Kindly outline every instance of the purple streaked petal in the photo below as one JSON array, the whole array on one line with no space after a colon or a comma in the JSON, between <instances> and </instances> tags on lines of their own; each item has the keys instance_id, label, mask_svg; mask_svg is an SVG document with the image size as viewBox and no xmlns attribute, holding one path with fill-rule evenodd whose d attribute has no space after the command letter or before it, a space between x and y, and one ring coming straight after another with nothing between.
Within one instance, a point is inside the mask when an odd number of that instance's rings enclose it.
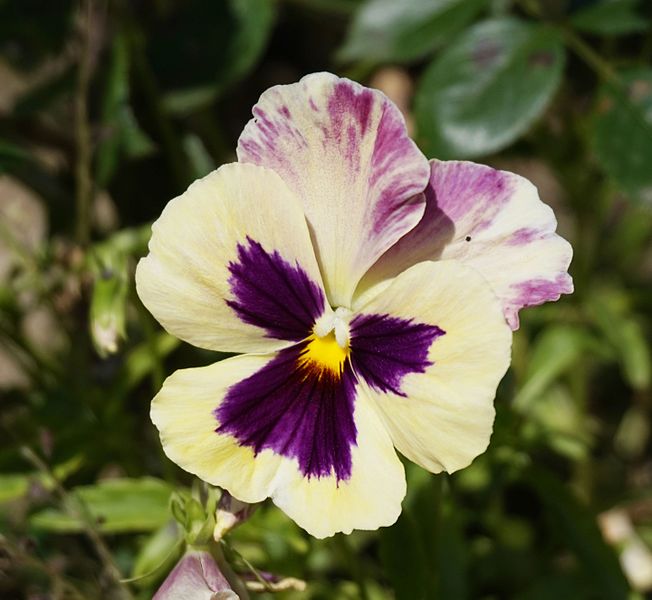
<instances>
[{"instance_id":1,"label":"purple streaked petal","mask_svg":"<svg viewBox=\"0 0 652 600\"><path fill-rule=\"evenodd\" d=\"M351 474L351 446L356 444L357 433L354 421L355 381L348 360L341 375L303 365L301 359L306 346L306 341L281 351L259 371L231 387L215 413L218 423L217 432L234 436L240 445L252 448L256 454L268 448L280 455L297 460L301 472L307 477L327 477L334 474L338 481L348 479Z\"/></svg>"},{"instance_id":2,"label":"purple streaked petal","mask_svg":"<svg viewBox=\"0 0 652 600\"><path fill-rule=\"evenodd\" d=\"M351 324L351 362L356 375L364 379L369 386L377 391L388 392L403 396L400 385L404 376L410 373L423 373L427 367L433 365L428 359L429 349L433 342L446 333L438 326L414 322L408 319L403 319L384 314L365 314L355 317Z\"/></svg>"},{"instance_id":3,"label":"purple streaked petal","mask_svg":"<svg viewBox=\"0 0 652 600\"><path fill-rule=\"evenodd\" d=\"M424 211L424 200L421 194L428 180L428 163L407 134L404 120L398 109L382 93L327 73L319 73L305 77L296 84L273 87L263 94L253 110L254 119L247 124L238 142L239 161L269 167L279 174L302 201L331 305L349 305L355 286L367 269L398 239L417 224Z\"/></svg>"},{"instance_id":4,"label":"purple streaked petal","mask_svg":"<svg viewBox=\"0 0 652 600\"><path fill-rule=\"evenodd\" d=\"M300 341L309 335L316 319L324 312L325 300L321 287L316 284L298 264L292 265L281 257L278 251L268 252L257 241L247 238L247 244L238 244L237 249L238 260L229 263L228 267L230 274L229 282L234 299L225 301L245 323L260 327L266 331L268 337L292 341Z\"/></svg>"},{"instance_id":5,"label":"purple streaked petal","mask_svg":"<svg viewBox=\"0 0 652 600\"><path fill-rule=\"evenodd\" d=\"M427 207L422 221L384 254L365 276L356 293L372 295L375 286L396 276L411 265L427 260L456 259L475 268L487 279L502 303L505 316L512 329L518 329L518 311L522 308L553 300L573 291L572 279L567 272L573 251L566 241L555 233L557 223L552 210L539 199L536 188L523 177L470 162L433 160L431 164L430 182L425 192Z\"/></svg>"}]
</instances>

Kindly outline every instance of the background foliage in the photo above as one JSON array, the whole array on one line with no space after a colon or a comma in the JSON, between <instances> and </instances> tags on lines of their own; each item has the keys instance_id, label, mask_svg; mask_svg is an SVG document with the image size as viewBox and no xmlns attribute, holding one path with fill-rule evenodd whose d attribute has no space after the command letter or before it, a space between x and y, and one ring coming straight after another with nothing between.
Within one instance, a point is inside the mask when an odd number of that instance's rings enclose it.
<instances>
[{"instance_id":1,"label":"background foliage","mask_svg":"<svg viewBox=\"0 0 652 600\"><path fill-rule=\"evenodd\" d=\"M180 532L169 510L170 492L193 482L165 458L148 415L149 400L173 369L215 361L214 354L182 345L162 331L137 300L133 287L133 265L145 253L150 223L169 199L219 164L234 160L235 141L260 93L272 84L290 82L311 71L330 70L385 90L404 111L425 154L440 158L471 158L530 177L559 216L561 233L573 242L576 293L555 304L525 311L515 339L513 365L498 393L496 429L488 452L459 474L435 477L408 464L409 493L395 527L316 542L273 507L263 507L228 539L237 569L248 571L247 565L308 581L306 592L281 592L278 597L321 599L515 598L521 600L642 598L652 587L652 457L650 451L652 286L652 6L646 0L87 0L0 0L0 597L8 599L137 597L147 599L177 559ZM117 578L155 573L119 588Z\"/></svg>"}]
</instances>

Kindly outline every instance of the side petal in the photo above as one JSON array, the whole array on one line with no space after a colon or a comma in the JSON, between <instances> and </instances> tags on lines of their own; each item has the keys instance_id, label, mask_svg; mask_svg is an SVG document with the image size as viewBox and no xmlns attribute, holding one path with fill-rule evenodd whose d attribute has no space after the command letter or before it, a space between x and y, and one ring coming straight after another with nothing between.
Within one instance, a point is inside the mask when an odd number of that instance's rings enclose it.
<instances>
[{"instance_id":1,"label":"side petal","mask_svg":"<svg viewBox=\"0 0 652 600\"><path fill-rule=\"evenodd\" d=\"M268 448L256 453L252 447L239 444L233 436L216 432L219 425L215 412L232 386L249 377L268 363L274 355L241 355L204 367L179 370L167 378L159 392L152 401L150 417L159 431L163 450L168 457L183 469L214 485L227 489L231 494L243 502L252 503L260 502L271 495L283 458Z\"/></svg>"},{"instance_id":2,"label":"side petal","mask_svg":"<svg viewBox=\"0 0 652 600\"><path fill-rule=\"evenodd\" d=\"M418 263L394 279L378 296L356 310L366 320L378 314L408 323L401 330L390 326L382 336L378 328L356 327L352 321L351 340L352 356L358 346L364 350L358 357L360 378L390 432L394 445L405 456L432 472L452 472L466 466L487 448L493 426L494 414L493 401L497 386L510 363L511 331L502 314L502 307L490 287L477 271L456 261ZM383 347L384 363L375 362L373 350ZM404 333L410 327L414 330L411 336Z\"/></svg>"},{"instance_id":3,"label":"side petal","mask_svg":"<svg viewBox=\"0 0 652 600\"><path fill-rule=\"evenodd\" d=\"M412 265L425 260L455 259L476 268L489 282L502 303L505 316L513 330L519 327L518 312L521 308L559 299L560 295L573 292L572 278L566 273L572 257L572 249L569 243L555 233L557 223L552 210L539 199L536 188L526 179L514 174L466 161L443 161L432 160L429 184L425 191L427 207L422 221L379 259L363 279L356 293L368 297L378 292L373 289Z\"/></svg>"},{"instance_id":4,"label":"side petal","mask_svg":"<svg viewBox=\"0 0 652 600\"><path fill-rule=\"evenodd\" d=\"M393 523L400 513L400 505L405 493L404 472L384 425L366 400L358 395L350 375L342 375L343 386L337 390L318 373L296 371L303 363L301 345L269 355L240 355L206 367L178 371L168 378L152 404L151 416L160 433L164 451L178 465L212 484L225 488L235 497L246 502L258 502L268 497L311 534L320 537L355 528L372 529Z\"/></svg>"},{"instance_id":5,"label":"side petal","mask_svg":"<svg viewBox=\"0 0 652 600\"><path fill-rule=\"evenodd\" d=\"M257 166L234 163L222 167L192 184L186 192L169 203L153 226L148 255L139 262L136 274L137 291L145 306L170 333L194 345L214 350L237 352L261 352L278 349L308 336L315 321L327 309L319 271L300 202L275 172Z\"/></svg>"},{"instance_id":6,"label":"side petal","mask_svg":"<svg viewBox=\"0 0 652 600\"><path fill-rule=\"evenodd\" d=\"M419 222L424 210L423 190L428 180L428 162L409 137L401 113L384 94L328 73L317 73L305 77L295 84L276 86L264 92L253 109L254 118L245 126L238 143L239 161L273 168L301 198L308 221L331 305L349 306L355 286L366 271L390 246Z\"/></svg>"}]
</instances>

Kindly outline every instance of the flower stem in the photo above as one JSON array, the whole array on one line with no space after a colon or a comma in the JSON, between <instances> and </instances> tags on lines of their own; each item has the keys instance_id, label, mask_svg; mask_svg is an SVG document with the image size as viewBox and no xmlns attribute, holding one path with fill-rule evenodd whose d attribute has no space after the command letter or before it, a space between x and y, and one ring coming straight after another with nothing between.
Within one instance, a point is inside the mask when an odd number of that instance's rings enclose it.
<instances>
[{"instance_id":1,"label":"flower stem","mask_svg":"<svg viewBox=\"0 0 652 600\"><path fill-rule=\"evenodd\" d=\"M91 75L91 45L92 7L91 0L82 3L82 11L80 29L81 42L79 52L79 66L74 103L76 158L75 172L76 190L76 235L78 243L84 247L88 244L90 237L90 222L92 195L92 183L91 168L92 154L88 113L87 98Z\"/></svg>"}]
</instances>

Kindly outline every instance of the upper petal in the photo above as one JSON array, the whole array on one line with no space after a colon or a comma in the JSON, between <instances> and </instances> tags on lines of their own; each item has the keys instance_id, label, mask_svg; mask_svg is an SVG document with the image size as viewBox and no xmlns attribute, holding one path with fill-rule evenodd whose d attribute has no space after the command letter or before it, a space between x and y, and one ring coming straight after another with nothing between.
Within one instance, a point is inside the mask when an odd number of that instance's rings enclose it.
<instances>
[{"instance_id":1,"label":"upper petal","mask_svg":"<svg viewBox=\"0 0 652 600\"><path fill-rule=\"evenodd\" d=\"M265 351L280 348L304 338L309 334L316 319L327 309L319 271L300 203L275 172L261 167L234 163L222 167L191 185L185 193L171 201L153 226L148 255L139 262L136 274L137 291L144 304L169 332L197 346L224 351Z\"/></svg>"},{"instance_id":2,"label":"upper petal","mask_svg":"<svg viewBox=\"0 0 652 600\"><path fill-rule=\"evenodd\" d=\"M432 160L429 185L426 190L426 211L421 222L380 258L363 279L357 293L375 295L374 288L412 265L424 260L455 259L474 267L487 279L502 303L505 316L513 330L519 328L518 312L521 308L559 299L560 295L573 292L572 280L567 271L572 255L571 245L555 233L557 223L552 210L539 199L536 188L526 179L514 174L466 161L442 161Z\"/></svg>"},{"instance_id":3,"label":"upper petal","mask_svg":"<svg viewBox=\"0 0 652 600\"><path fill-rule=\"evenodd\" d=\"M368 268L398 239L417 224L424 211L424 200L420 194L426 185L429 171L427 161L408 136L403 118L396 106L382 93L327 73L317 73L305 77L295 84L276 86L264 92L253 110L254 117L244 129L238 143L239 161L273 168L301 198L314 242L329 300L332 305L348 306L357 283Z\"/></svg>"},{"instance_id":4,"label":"upper petal","mask_svg":"<svg viewBox=\"0 0 652 600\"><path fill-rule=\"evenodd\" d=\"M351 342L353 356L357 345L362 348L384 347L385 365L362 353L358 360L361 383L378 410L390 432L394 444L401 453L432 472L444 470L451 472L466 466L487 447L492 430L494 415L493 400L497 386L510 362L511 331L502 314L502 307L487 283L477 271L456 261L422 262L408 269L391 282L379 295L356 310L363 316L383 315L406 322L403 331L390 325L384 331L352 327ZM409 328L413 330L411 335L404 335Z\"/></svg>"}]
</instances>

